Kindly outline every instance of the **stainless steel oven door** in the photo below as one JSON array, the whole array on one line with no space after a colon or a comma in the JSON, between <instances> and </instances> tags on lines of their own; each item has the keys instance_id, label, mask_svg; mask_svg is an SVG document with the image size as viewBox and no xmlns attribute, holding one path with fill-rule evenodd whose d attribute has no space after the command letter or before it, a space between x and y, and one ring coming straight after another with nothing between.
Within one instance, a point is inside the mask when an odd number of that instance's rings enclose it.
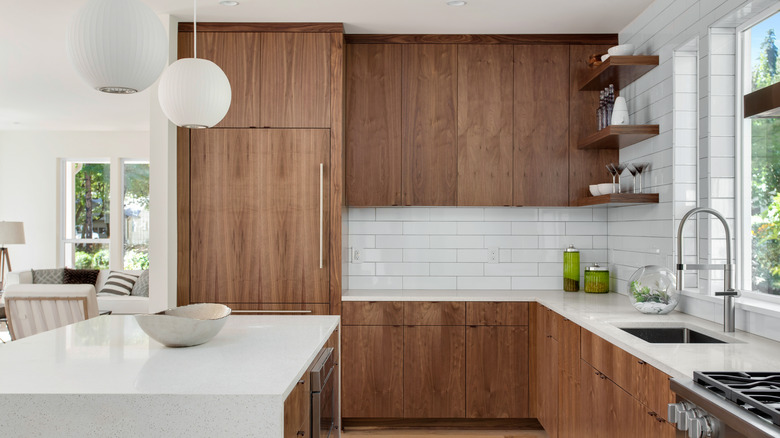
<instances>
[{"instance_id":1,"label":"stainless steel oven door","mask_svg":"<svg viewBox=\"0 0 780 438\"><path fill-rule=\"evenodd\" d=\"M333 355L333 348L324 348L316 360L311 372L311 429L313 438L330 438L335 437L335 421L336 391L334 387L335 377L335 363Z\"/></svg>"}]
</instances>

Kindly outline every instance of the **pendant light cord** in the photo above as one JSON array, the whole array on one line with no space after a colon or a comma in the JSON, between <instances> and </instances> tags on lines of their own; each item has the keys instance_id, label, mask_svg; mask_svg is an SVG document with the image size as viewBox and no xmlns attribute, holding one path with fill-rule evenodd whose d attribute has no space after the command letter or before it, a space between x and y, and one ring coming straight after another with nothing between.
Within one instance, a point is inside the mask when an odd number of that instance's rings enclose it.
<instances>
[{"instance_id":1,"label":"pendant light cord","mask_svg":"<svg viewBox=\"0 0 780 438\"><path fill-rule=\"evenodd\" d=\"M193 28L194 48L194 58L197 58L197 0L193 0L194 7L193 18Z\"/></svg>"}]
</instances>

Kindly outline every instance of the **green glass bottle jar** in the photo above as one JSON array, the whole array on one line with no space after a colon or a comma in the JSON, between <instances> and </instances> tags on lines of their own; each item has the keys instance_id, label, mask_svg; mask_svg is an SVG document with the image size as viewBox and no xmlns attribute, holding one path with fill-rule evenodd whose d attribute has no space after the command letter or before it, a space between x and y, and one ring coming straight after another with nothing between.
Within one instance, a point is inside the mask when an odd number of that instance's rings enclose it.
<instances>
[{"instance_id":1,"label":"green glass bottle jar","mask_svg":"<svg viewBox=\"0 0 780 438\"><path fill-rule=\"evenodd\" d=\"M587 293L609 293L609 271L607 267L601 267L597 262L593 266L585 267L584 278L584 291Z\"/></svg>"},{"instance_id":2,"label":"green glass bottle jar","mask_svg":"<svg viewBox=\"0 0 780 438\"><path fill-rule=\"evenodd\" d=\"M564 291L569 292L579 292L580 274L580 252L572 245L568 245L570 246L564 250L563 260L564 258L563 267L563 277Z\"/></svg>"}]
</instances>

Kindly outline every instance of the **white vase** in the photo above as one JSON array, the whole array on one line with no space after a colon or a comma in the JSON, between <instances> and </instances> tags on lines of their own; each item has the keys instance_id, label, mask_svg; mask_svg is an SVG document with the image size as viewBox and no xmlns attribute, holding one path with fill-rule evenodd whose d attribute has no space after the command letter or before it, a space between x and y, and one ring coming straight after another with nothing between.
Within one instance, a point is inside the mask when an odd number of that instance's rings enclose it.
<instances>
[{"instance_id":1,"label":"white vase","mask_svg":"<svg viewBox=\"0 0 780 438\"><path fill-rule=\"evenodd\" d=\"M616 97L613 108L611 121L611 125L629 125L629 115L626 101L624 97Z\"/></svg>"}]
</instances>

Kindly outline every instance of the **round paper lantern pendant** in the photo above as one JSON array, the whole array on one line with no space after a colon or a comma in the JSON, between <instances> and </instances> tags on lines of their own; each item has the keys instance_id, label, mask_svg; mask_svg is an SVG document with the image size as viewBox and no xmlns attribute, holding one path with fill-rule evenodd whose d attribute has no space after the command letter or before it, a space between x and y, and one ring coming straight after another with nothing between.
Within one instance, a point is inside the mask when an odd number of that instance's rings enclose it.
<instances>
[{"instance_id":1,"label":"round paper lantern pendant","mask_svg":"<svg viewBox=\"0 0 780 438\"><path fill-rule=\"evenodd\" d=\"M211 128L222 120L230 107L231 99L231 87L228 79L224 72L213 62L205 59L193 58L183 58L170 65L163 74L158 85L158 99L164 114L177 126L188 128Z\"/></svg>"},{"instance_id":2,"label":"round paper lantern pendant","mask_svg":"<svg viewBox=\"0 0 780 438\"><path fill-rule=\"evenodd\" d=\"M79 74L91 87L103 92L121 94L133 93L147 89L158 77L167 63L168 45L166 33L160 20L150 8L138 0L89 0L86 5L77 12L70 26L67 39L68 53L72 63Z\"/></svg>"}]
</instances>

